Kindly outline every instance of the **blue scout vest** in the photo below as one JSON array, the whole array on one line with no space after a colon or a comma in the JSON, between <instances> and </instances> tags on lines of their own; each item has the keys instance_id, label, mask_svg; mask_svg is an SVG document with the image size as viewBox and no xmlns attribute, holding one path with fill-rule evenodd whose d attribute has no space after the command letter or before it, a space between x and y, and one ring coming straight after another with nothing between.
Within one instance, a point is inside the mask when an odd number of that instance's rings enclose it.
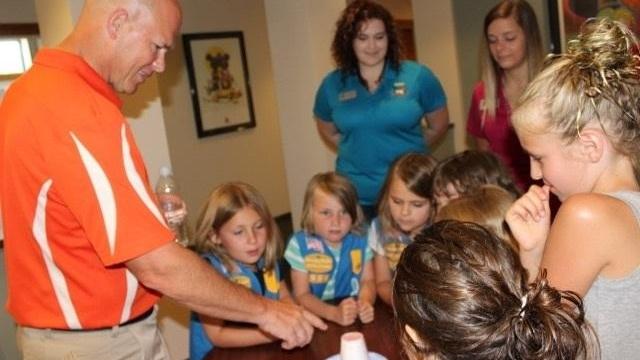
<instances>
[{"instance_id":1,"label":"blue scout vest","mask_svg":"<svg viewBox=\"0 0 640 360\"><path fill-rule=\"evenodd\" d=\"M264 271L262 275L265 288L263 289L260 281L250 267L246 265L233 260L230 261L235 265L235 269L230 270L225 267L220 259L211 254L203 256L222 274L231 281L244 286L250 289L255 293L270 299L279 299L280 277L278 266L269 271ZM261 258L256 265L258 269L264 269L264 258Z\"/></svg>"},{"instance_id":2,"label":"blue scout vest","mask_svg":"<svg viewBox=\"0 0 640 360\"><path fill-rule=\"evenodd\" d=\"M337 299L350 296L356 296L359 291L359 283L362 272L365 252L368 245L366 239L351 233L347 234L341 243L340 256L340 260L337 266L335 260L327 244L319 237L301 231L295 234L295 238L298 242L302 258L304 259L304 265L308 272L309 282L312 292L316 297L321 298L328 283L333 275L335 283L334 299Z\"/></svg>"},{"instance_id":3,"label":"blue scout vest","mask_svg":"<svg viewBox=\"0 0 640 360\"><path fill-rule=\"evenodd\" d=\"M252 290L256 294L272 299L279 299L280 277L278 266L271 270L263 272L264 290L260 281L249 267L236 261L231 260L235 268L230 270L225 267L222 262L216 255L211 254L207 254L202 256L220 273L231 281L244 286ZM189 338L190 350L190 360L202 360L214 347L203 328L199 317L196 313L192 312L190 322L190 334ZM258 269L264 268L264 260L262 257L257 264Z\"/></svg>"},{"instance_id":4,"label":"blue scout vest","mask_svg":"<svg viewBox=\"0 0 640 360\"><path fill-rule=\"evenodd\" d=\"M378 241L384 250L384 254L392 274L395 273L401 254L407 246L413 242L413 239L409 236L405 234L401 234L397 236L392 236L384 234L382 230L382 226L378 218L377 218L372 221L373 226L375 226L378 237L377 241Z\"/></svg>"}]
</instances>

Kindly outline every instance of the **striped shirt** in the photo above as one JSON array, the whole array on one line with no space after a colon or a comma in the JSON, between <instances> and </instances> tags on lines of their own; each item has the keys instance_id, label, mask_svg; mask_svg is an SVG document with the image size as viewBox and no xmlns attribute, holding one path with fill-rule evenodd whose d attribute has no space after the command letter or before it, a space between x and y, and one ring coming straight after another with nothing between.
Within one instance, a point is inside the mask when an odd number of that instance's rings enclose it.
<instances>
[{"instance_id":1,"label":"striped shirt","mask_svg":"<svg viewBox=\"0 0 640 360\"><path fill-rule=\"evenodd\" d=\"M305 267L304 262L298 242L293 236L289 241L284 256L285 258L290 265L292 269L307 273L307 269ZM334 299L335 289L335 281L338 266L334 266L331 276L322 295L321 300L330 300ZM329 249L336 263L340 263L340 258L341 246L335 247L328 246ZM364 263L370 262L373 258L373 253L370 247L367 247L364 258Z\"/></svg>"}]
</instances>

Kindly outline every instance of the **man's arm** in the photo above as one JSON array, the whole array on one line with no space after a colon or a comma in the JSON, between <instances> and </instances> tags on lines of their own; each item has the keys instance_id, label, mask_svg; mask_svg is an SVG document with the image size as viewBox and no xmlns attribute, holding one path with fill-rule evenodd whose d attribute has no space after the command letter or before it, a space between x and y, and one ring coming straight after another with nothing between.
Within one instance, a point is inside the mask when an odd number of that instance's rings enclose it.
<instances>
[{"instance_id":1,"label":"man's arm","mask_svg":"<svg viewBox=\"0 0 640 360\"><path fill-rule=\"evenodd\" d=\"M142 284L172 298L196 312L208 316L223 319L257 324L261 329L283 340L283 347L290 348L307 345L313 334L313 326L323 329L327 326L318 318L296 305L267 299L253 294L247 289L232 283L224 278L194 253L172 242L127 262L126 266Z\"/></svg>"}]
</instances>

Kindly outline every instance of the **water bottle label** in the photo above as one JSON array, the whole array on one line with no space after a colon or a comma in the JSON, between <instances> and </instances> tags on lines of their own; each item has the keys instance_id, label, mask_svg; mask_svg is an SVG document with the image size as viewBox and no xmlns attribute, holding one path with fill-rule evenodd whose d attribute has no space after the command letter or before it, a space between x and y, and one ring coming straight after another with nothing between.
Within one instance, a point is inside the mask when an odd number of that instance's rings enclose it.
<instances>
[{"instance_id":1,"label":"water bottle label","mask_svg":"<svg viewBox=\"0 0 640 360\"><path fill-rule=\"evenodd\" d=\"M183 221L187 213L185 208L181 208L176 210L170 211L166 211L164 212L164 216L169 226L180 225Z\"/></svg>"}]
</instances>

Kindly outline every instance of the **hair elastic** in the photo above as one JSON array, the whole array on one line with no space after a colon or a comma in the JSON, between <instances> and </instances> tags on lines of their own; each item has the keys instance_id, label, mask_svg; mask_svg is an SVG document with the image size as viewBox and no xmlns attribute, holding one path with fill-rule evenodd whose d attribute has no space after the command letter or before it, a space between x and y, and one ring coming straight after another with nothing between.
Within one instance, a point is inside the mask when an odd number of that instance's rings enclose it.
<instances>
[{"instance_id":1,"label":"hair elastic","mask_svg":"<svg viewBox=\"0 0 640 360\"><path fill-rule=\"evenodd\" d=\"M526 293L525 295L521 297L521 305L519 313L520 318L523 319L525 315L525 308L527 304L528 299Z\"/></svg>"}]
</instances>

